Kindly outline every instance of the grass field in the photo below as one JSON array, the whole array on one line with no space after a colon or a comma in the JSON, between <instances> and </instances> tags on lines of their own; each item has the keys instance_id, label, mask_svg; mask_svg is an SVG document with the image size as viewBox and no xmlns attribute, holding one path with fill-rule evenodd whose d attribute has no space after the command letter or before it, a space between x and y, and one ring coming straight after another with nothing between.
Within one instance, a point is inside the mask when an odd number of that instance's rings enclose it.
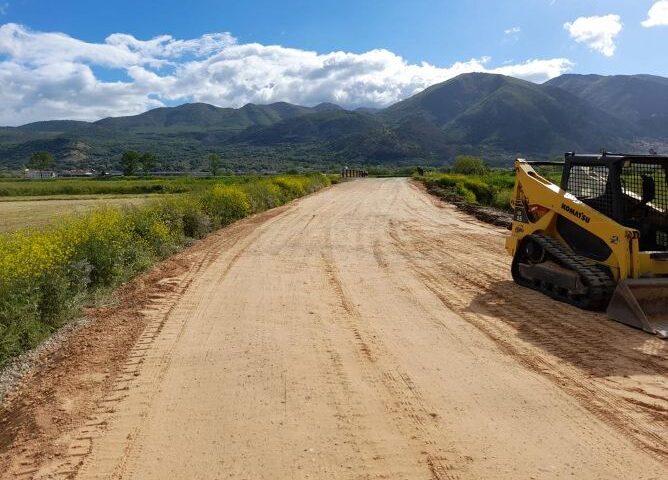
<instances>
[{"instance_id":1,"label":"grass field","mask_svg":"<svg viewBox=\"0 0 668 480\"><path fill-rule=\"evenodd\" d=\"M97 208L110 206L119 207L141 205L150 199L158 197L158 195L136 195L114 196L94 195L74 196L48 197L8 197L0 199L0 233L9 232L26 227L41 227L51 224L68 215L79 215L87 213Z\"/></svg>"},{"instance_id":2,"label":"grass field","mask_svg":"<svg viewBox=\"0 0 668 480\"><path fill-rule=\"evenodd\" d=\"M133 178L119 177L100 179L93 178L89 179L74 179L60 178L48 180L0 179L0 197L30 196L93 195L99 194L130 195L176 193L185 193L205 190L215 184L242 184L254 181L257 178L250 176L233 176L209 178L205 177L184 177L150 178L141 177Z\"/></svg>"},{"instance_id":3,"label":"grass field","mask_svg":"<svg viewBox=\"0 0 668 480\"><path fill-rule=\"evenodd\" d=\"M211 178L182 176L178 177L154 178L138 177L134 178L118 177L100 179L62 178L43 180L9 179L0 179L0 233L6 233L25 227L29 228L46 226L68 215L80 215L91 211L99 207L117 207L141 205L149 199L172 195L202 192L215 185L240 185L255 181L255 176L231 176Z\"/></svg>"}]
</instances>

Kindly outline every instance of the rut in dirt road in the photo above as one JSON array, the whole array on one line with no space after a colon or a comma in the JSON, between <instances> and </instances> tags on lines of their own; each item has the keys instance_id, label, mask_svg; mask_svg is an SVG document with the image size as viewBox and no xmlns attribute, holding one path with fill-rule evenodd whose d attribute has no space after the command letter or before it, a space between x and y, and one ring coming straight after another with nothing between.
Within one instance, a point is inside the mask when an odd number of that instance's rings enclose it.
<instances>
[{"instance_id":1,"label":"rut in dirt road","mask_svg":"<svg viewBox=\"0 0 668 480\"><path fill-rule=\"evenodd\" d=\"M363 179L339 185L299 201L250 228L238 227L232 242L213 243L207 262L178 280L176 293L157 300L147 315L152 319L107 398L73 431L53 440L68 446L66 457L10 462L7 479L23 469L23 478L209 479L370 478L403 479L548 478L664 478L668 473L668 364L665 342L607 320L603 315L579 311L512 284L503 243L505 230L480 223L429 197L405 179Z\"/></svg>"}]
</instances>

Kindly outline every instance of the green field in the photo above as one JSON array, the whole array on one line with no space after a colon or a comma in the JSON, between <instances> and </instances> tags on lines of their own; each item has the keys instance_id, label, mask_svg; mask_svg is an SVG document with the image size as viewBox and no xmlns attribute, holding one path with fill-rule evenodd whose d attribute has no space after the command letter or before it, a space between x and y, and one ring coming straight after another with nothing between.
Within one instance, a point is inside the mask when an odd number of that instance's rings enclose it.
<instances>
[{"instance_id":1,"label":"green field","mask_svg":"<svg viewBox=\"0 0 668 480\"><path fill-rule=\"evenodd\" d=\"M33 180L10 178L0 179L0 233L9 232L25 227L42 227L69 215L77 216L91 211L99 207L124 207L141 205L148 200L178 194L201 193L215 185L240 185L250 183L259 179L251 176L195 177L182 176L176 177L154 178L138 177L134 178L118 177L101 179L63 178L44 180Z\"/></svg>"}]
</instances>

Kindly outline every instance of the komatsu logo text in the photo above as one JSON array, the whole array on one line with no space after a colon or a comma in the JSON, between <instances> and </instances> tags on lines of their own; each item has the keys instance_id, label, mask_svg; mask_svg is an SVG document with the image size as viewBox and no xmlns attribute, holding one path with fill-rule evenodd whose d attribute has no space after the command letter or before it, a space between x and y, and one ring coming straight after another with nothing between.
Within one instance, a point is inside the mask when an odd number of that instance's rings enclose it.
<instances>
[{"instance_id":1,"label":"komatsu logo text","mask_svg":"<svg viewBox=\"0 0 668 480\"><path fill-rule=\"evenodd\" d=\"M572 215L580 219L586 223L590 223L591 218L582 212L575 209L564 203L562 203L561 208Z\"/></svg>"}]
</instances>

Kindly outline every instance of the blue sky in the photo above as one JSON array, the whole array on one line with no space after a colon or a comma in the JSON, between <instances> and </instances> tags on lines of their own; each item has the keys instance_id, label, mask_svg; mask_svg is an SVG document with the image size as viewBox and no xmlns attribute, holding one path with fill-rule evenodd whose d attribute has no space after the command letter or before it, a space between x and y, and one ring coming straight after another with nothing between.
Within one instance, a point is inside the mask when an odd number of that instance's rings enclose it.
<instances>
[{"instance_id":1,"label":"blue sky","mask_svg":"<svg viewBox=\"0 0 668 480\"><path fill-rule=\"evenodd\" d=\"M11 89L0 93L0 125L50 118L96 119L102 116L138 113L152 107L200 100L226 107L283 100L306 104L332 100L347 106L384 106L414 93L425 87L466 71L495 71L539 82L564 72L612 74L650 73L668 76L668 0L464 0L270 1L264 0L228 1L201 0L150 2L118 0L112 2L94 1L0 0L0 81ZM171 36L151 45L145 42L165 34Z\"/></svg>"}]
</instances>

